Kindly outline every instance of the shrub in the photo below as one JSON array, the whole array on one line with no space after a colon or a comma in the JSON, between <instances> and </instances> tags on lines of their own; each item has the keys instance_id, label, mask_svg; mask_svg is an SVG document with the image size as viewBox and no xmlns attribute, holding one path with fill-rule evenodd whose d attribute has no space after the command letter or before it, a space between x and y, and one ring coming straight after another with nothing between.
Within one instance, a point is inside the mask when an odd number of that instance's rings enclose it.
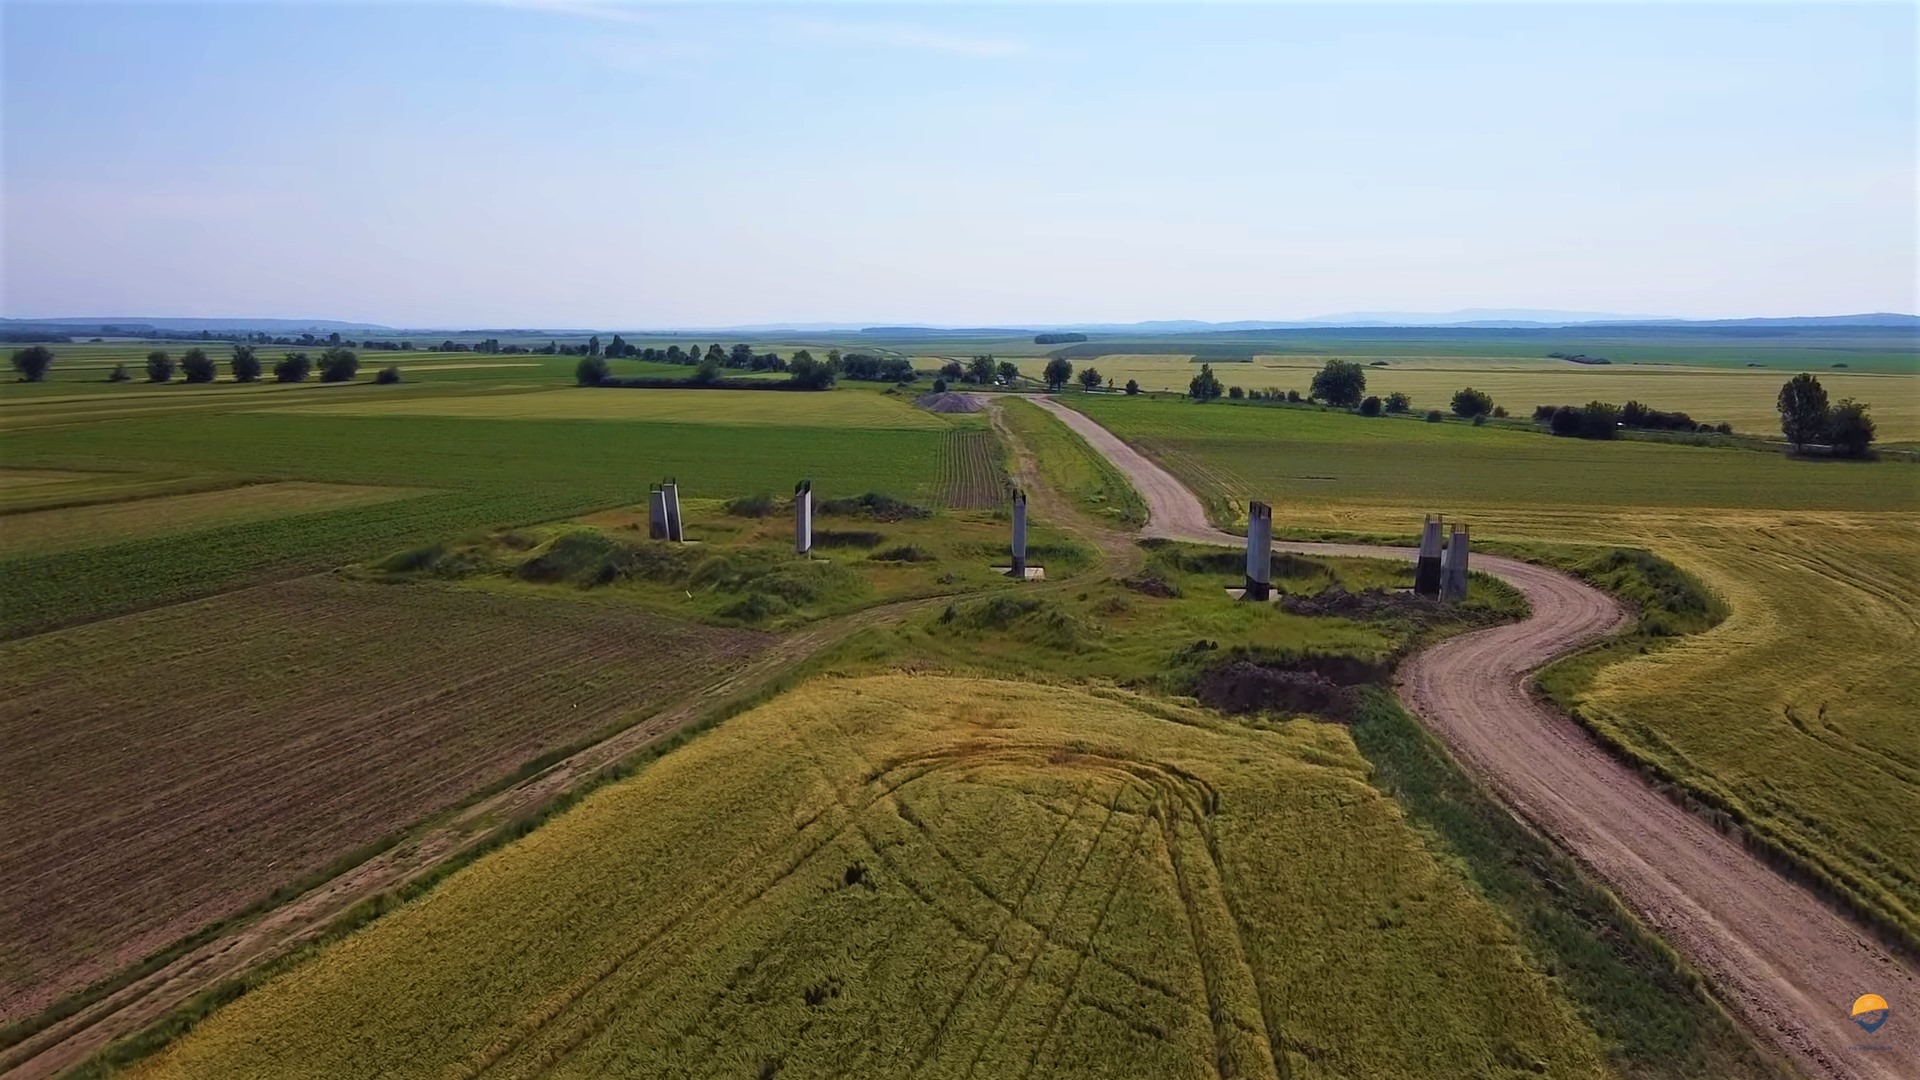
<instances>
[{"instance_id":1,"label":"shrub","mask_svg":"<svg viewBox=\"0 0 1920 1080\"><path fill-rule=\"evenodd\" d=\"M1286 393L1286 400L1290 403L1301 403L1303 398L1299 391L1294 389L1289 389Z\"/></svg>"},{"instance_id":2,"label":"shrub","mask_svg":"<svg viewBox=\"0 0 1920 1080\"><path fill-rule=\"evenodd\" d=\"M282 383L297 383L305 381L311 369L311 361L305 352L288 352L274 367L275 381Z\"/></svg>"},{"instance_id":3,"label":"shrub","mask_svg":"<svg viewBox=\"0 0 1920 1080\"><path fill-rule=\"evenodd\" d=\"M357 373L358 365L358 356L352 351L339 346L322 351L318 361L321 381L330 383L351 381Z\"/></svg>"},{"instance_id":4,"label":"shrub","mask_svg":"<svg viewBox=\"0 0 1920 1080\"><path fill-rule=\"evenodd\" d=\"M174 363L170 355L163 350L154 350L147 356L146 365L148 380L154 383L166 383L172 379L174 372Z\"/></svg>"},{"instance_id":5,"label":"shrub","mask_svg":"<svg viewBox=\"0 0 1920 1080\"><path fill-rule=\"evenodd\" d=\"M777 508L777 501L771 493L760 493L730 500L725 506L725 513L734 516L756 518L770 516Z\"/></svg>"},{"instance_id":6,"label":"shrub","mask_svg":"<svg viewBox=\"0 0 1920 1080\"><path fill-rule=\"evenodd\" d=\"M1410 396L1402 392L1391 392L1384 401L1384 411L1388 413L1403 414L1411 410L1411 401Z\"/></svg>"},{"instance_id":7,"label":"shrub","mask_svg":"<svg viewBox=\"0 0 1920 1080\"><path fill-rule=\"evenodd\" d=\"M1383 408L1381 397L1369 395L1360 403L1359 412L1361 416L1373 417L1381 415Z\"/></svg>"},{"instance_id":8,"label":"shrub","mask_svg":"<svg viewBox=\"0 0 1920 1080\"><path fill-rule=\"evenodd\" d=\"M1506 418L1509 414L1505 407L1496 405L1492 410L1492 415L1496 418Z\"/></svg>"},{"instance_id":9,"label":"shrub","mask_svg":"<svg viewBox=\"0 0 1920 1080\"><path fill-rule=\"evenodd\" d=\"M1733 434L1734 430L1730 422L1723 421L1714 426L1715 432L1725 435L1729 435Z\"/></svg>"},{"instance_id":10,"label":"shrub","mask_svg":"<svg viewBox=\"0 0 1920 1080\"><path fill-rule=\"evenodd\" d=\"M1559 407L1552 405L1542 404L1535 407L1531 418L1538 423L1551 423Z\"/></svg>"},{"instance_id":11,"label":"shrub","mask_svg":"<svg viewBox=\"0 0 1920 1080\"><path fill-rule=\"evenodd\" d=\"M186 382L198 384L213 382L217 368L204 349L195 347L186 351L181 358L180 367Z\"/></svg>"},{"instance_id":12,"label":"shrub","mask_svg":"<svg viewBox=\"0 0 1920 1080\"><path fill-rule=\"evenodd\" d=\"M884 494L871 492L861 496L820 501L816 506L818 513L824 516L862 517L887 522L924 519L932 516L930 511Z\"/></svg>"},{"instance_id":13,"label":"shrub","mask_svg":"<svg viewBox=\"0 0 1920 1080\"><path fill-rule=\"evenodd\" d=\"M30 382L40 382L54 359L54 353L44 345L35 345L14 351L11 359L12 365L22 380Z\"/></svg>"},{"instance_id":14,"label":"shrub","mask_svg":"<svg viewBox=\"0 0 1920 1080\"><path fill-rule=\"evenodd\" d=\"M1484 392L1476 390L1469 386L1455 393L1450 401L1453 414L1465 418L1484 416L1492 411L1493 403L1491 396Z\"/></svg>"},{"instance_id":15,"label":"shrub","mask_svg":"<svg viewBox=\"0 0 1920 1080\"><path fill-rule=\"evenodd\" d=\"M234 346L234 352L230 362L230 370L235 381L245 383L257 381L262 374L262 366L253 346L242 344Z\"/></svg>"},{"instance_id":16,"label":"shrub","mask_svg":"<svg viewBox=\"0 0 1920 1080\"><path fill-rule=\"evenodd\" d=\"M870 558L876 561L918 563L934 561L935 556L913 545L902 545L872 554Z\"/></svg>"},{"instance_id":17,"label":"shrub","mask_svg":"<svg viewBox=\"0 0 1920 1080\"><path fill-rule=\"evenodd\" d=\"M932 388L933 393L945 393L948 389L948 384L945 378L937 378L933 381Z\"/></svg>"},{"instance_id":18,"label":"shrub","mask_svg":"<svg viewBox=\"0 0 1920 1080\"><path fill-rule=\"evenodd\" d=\"M1549 416L1550 431L1557 436L1577 436L1581 431L1582 419L1580 410L1564 405L1556 408L1546 407L1551 409Z\"/></svg>"},{"instance_id":19,"label":"shrub","mask_svg":"<svg viewBox=\"0 0 1920 1080\"><path fill-rule=\"evenodd\" d=\"M400 370L397 365L389 365L379 370L374 381L378 384L385 385L396 384L402 381Z\"/></svg>"},{"instance_id":20,"label":"shrub","mask_svg":"<svg viewBox=\"0 0 1920 1080\"><path fill-rule=\"evenodd\" d=\"M575 374L577 386L599 386L610 374L609 366L603 357L595 356L582 357L577 365Z\"/></svg>"},{"instance_id":21,"label":"shrub","mask_svg":"<svg viewBox=\"0 0 1920 1080\"><path fill-rule=\"evenodd\" d=\"M1429 423L1439 423L1443 422L1444 418L1443 414L1437 409L1430 409L1425 416L1425 421Z\"/></svg>"},{"instance_id":22,"label":"shrub","mask_svg":"<svg viewBox=\"0 0 1920 1080\"><path fill-rule=\"evenodd\" d=\"M1140 387L1137 380L1129 379L1125 386L1125 393L1130 396L1138 395L1140 391Z\"/></svg>"},{"instance_id":23,"label":"shrub","mask_svg":"<svg viewBox=\"0 0 1920 1080\"><path fill-rule=\"evenodd\" d=\"M1598 439L1610 439L1615 437L1618 427L1619 409L1613 405L1595 400L1581 410L1580 436L1585 438Z\"/></svg>"},{"instance_id":24,"label":"shrub","mask_svg":"<svg viewBox=\"0 0 1920 1080\"><path fill-rule=\"evenodd\" d=\"M1365 392L1366 380L1364 369L1357 363L1331 358L1313 378L1310 387L1312 395L1335 407L1350 408L1359 404Z\"/></svg>"},{"instance_id":25,"label":"shrub","mask_svg":"<svg viewBox=\"0 0 1920 1080\"><path fill-rule=\"evenodd\" d=\"M1869 406L1856 402L1852 399L1844 399L1830 409L1827 439L1836 455L1859 458L1867 456L1870 445L1876 437L1875 425L1868 413Z\"/></svg>"},{"instance_id":26,"label":"shrub","mask_svg":"<svg viewBox=\"0 0 1920 1080\"><path fill-rule=\"evenodd\" d=\"M124 362L120 363L116 363L107 376L107 381L112 382L124 382L130 380L130 375Z\"/></svg>"},{"instance_id":27,"label":"shrub","mask_svg":"<svg viewBox=\"0 0 1920 1080\"><path fill-rule=\"evenodd\" d=\"M1472 419L1472 425L1476 427L1485 425L1487 418L1486 414L1475 414Z\"/></svg>"},{"instance_id":28,"label":"shrub","mask_svg":"<svg viewBox=\"0 0 1920 1080\"><path fill-rule=\"evenodd\" d=\"M1241 400L1245 398L1245 392L1240 386L1233 386L1229 388L1227 396L1232 400Z\"/></svg>"}]
</instances>

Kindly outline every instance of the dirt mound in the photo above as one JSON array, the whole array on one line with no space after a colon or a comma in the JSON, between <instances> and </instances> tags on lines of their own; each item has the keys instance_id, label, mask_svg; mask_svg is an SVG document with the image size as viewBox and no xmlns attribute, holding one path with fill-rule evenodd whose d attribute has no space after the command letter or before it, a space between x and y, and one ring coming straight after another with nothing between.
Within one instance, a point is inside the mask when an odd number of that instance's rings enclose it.
<instances>
[{"instance_id":1,"label":"dirt mound","mask_svg":"<svg viewBox=\"0 0 1920 1080\"><path fill-rule=\"evenodd\" d=\"M1342 722L1350 720L1355 704L1350 690L1319 672L1278 668L1247 659L1235 659L1207 671L1200 677L1195 695L1202 702L1223 712L1234 713L1270 712L1311 715Z\"/></svg>"},{"instance_id":2,"label":"dirt mound","mask_svg":"<svg viewBox=\"0 0 1920 1080\"><path fill-rule=\"evenodd\" d=\"M916 399L916 405L937 413L973 413L983 411L986 406L973 395L956 392L941 392L922 395Z\"/></svg>"},{"instance_id":3,"label":"dirt mound","mask_svg":"<svg viewBox=\"0 0 1920 1080\"><path fill-rule=\"evenodd\" d=\"M1388 618L1404 615L1422 615L1438 613L1443 609L1439 601L1408 592L1390 592L1376 587L1353 593L1333 584L1312 595L1284 595L1279 599L1280 608L1291 614L1317 616L1340 616L1356 619Z\"/></svg>"}]
</instances>

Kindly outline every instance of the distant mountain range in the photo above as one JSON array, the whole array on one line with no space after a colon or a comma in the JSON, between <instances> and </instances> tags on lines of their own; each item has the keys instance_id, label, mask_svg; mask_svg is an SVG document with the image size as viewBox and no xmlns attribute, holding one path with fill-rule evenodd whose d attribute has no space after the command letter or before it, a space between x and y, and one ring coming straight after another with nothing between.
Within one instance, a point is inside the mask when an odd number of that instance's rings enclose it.
<instances>
[{"instance_id":1,"label":"distant mountain range","mask_svg":"<svg viewBox=\"0 0 1920 1080\"><path fill-rule=\"evenodd\" d=\"M1218 322L1195 320L1152 320L1129 323L1037 323L1020 326L871 325L858 323L776 323L651 329L615 327L624 333L770 334L785 333L810 334L857 333L875 336L925 336L1008 337L1043 332L1156 335L1285 330L1395 328L1508 329L1611 329L1631 326L1722 328L1920 328L1920 315L1895 313L1705 320L1591 312L1526 309L1465 309L1446 313L1351 312L1304 320L1245 320ZM139 336L145 333L264 332L278 335L331 332L423 335L456 333L522 337L541 335L570 336L609 331L603 328L399 328L382 324L324 319L254 318L188 318L130 316L0 319L0 336L17 341L39 332L51 336Z\"/></svg>"}]
</instances>

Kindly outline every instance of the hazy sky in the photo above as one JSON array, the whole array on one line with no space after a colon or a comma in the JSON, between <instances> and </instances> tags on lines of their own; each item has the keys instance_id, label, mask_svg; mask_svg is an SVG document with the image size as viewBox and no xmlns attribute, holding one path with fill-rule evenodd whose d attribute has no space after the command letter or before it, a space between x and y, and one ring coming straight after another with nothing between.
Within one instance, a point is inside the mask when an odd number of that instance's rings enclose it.
<instances>
[{"instance_id":1,"label":"hazy sky","mask_svg":"<svg viewBox=\"0 0 1920 1080\"><path fill-rule=\"evenodd\" d=\"M1916 309L1920 188L1916 167L1916 9L1912 6L1091 6L452 4L30 4L5 1L0 314L325 317L415 326L692 326L784 321L986 323L1307 317L1354 309L1563 308L1710 317Z\"/></svg>"}]
</instances>

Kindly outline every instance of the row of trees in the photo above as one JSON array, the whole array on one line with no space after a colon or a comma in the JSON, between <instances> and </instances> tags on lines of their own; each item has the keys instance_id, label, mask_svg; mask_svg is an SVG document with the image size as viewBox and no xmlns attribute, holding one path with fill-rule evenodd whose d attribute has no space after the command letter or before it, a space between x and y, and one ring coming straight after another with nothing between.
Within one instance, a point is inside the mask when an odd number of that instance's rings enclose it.
<instances>
[{"instance_id":1,"label":"row of trees","mask_svg":"<svg viewBox=\"0 0 1920 1080\"><path fill-rule=\"evenodd\" d=\"M973 356L964 364L956 360L950 360L939 370L939 376L944 379L961 381L972 384L985 385L998 382L1010 385L1020 377L1017 365L1007 361L996 361L992 354Z\"/></svg>"},{"instance_id":2,"label":"row of trees","mask_svg":"<svg viewBox=\"0 0 1920 1080\"><path fill-rule=\"evenodd\" d=\"M166 350L154 350L146 357L145 368L148 383L166 383L172 381L177 369L187 383L211 383L217 376L216 366L203 349L193 348L181 355L178 364ZM317 365L322 383L351 382L358 372L359 360L356 353L343 347L332 347L320 352ZM230 373L235 382L249 383L259 381L264 367L253 345L237 344L229 361ZM317 364L306 352L287 352L273 367L275 381L283 383L304 382ZM400 381L398 368L391 366L379 373L378 381L388 383ZM130 377L124 364L118 364L109 374L108 381L127 381Z\"/></svg>"}]
</instances>

